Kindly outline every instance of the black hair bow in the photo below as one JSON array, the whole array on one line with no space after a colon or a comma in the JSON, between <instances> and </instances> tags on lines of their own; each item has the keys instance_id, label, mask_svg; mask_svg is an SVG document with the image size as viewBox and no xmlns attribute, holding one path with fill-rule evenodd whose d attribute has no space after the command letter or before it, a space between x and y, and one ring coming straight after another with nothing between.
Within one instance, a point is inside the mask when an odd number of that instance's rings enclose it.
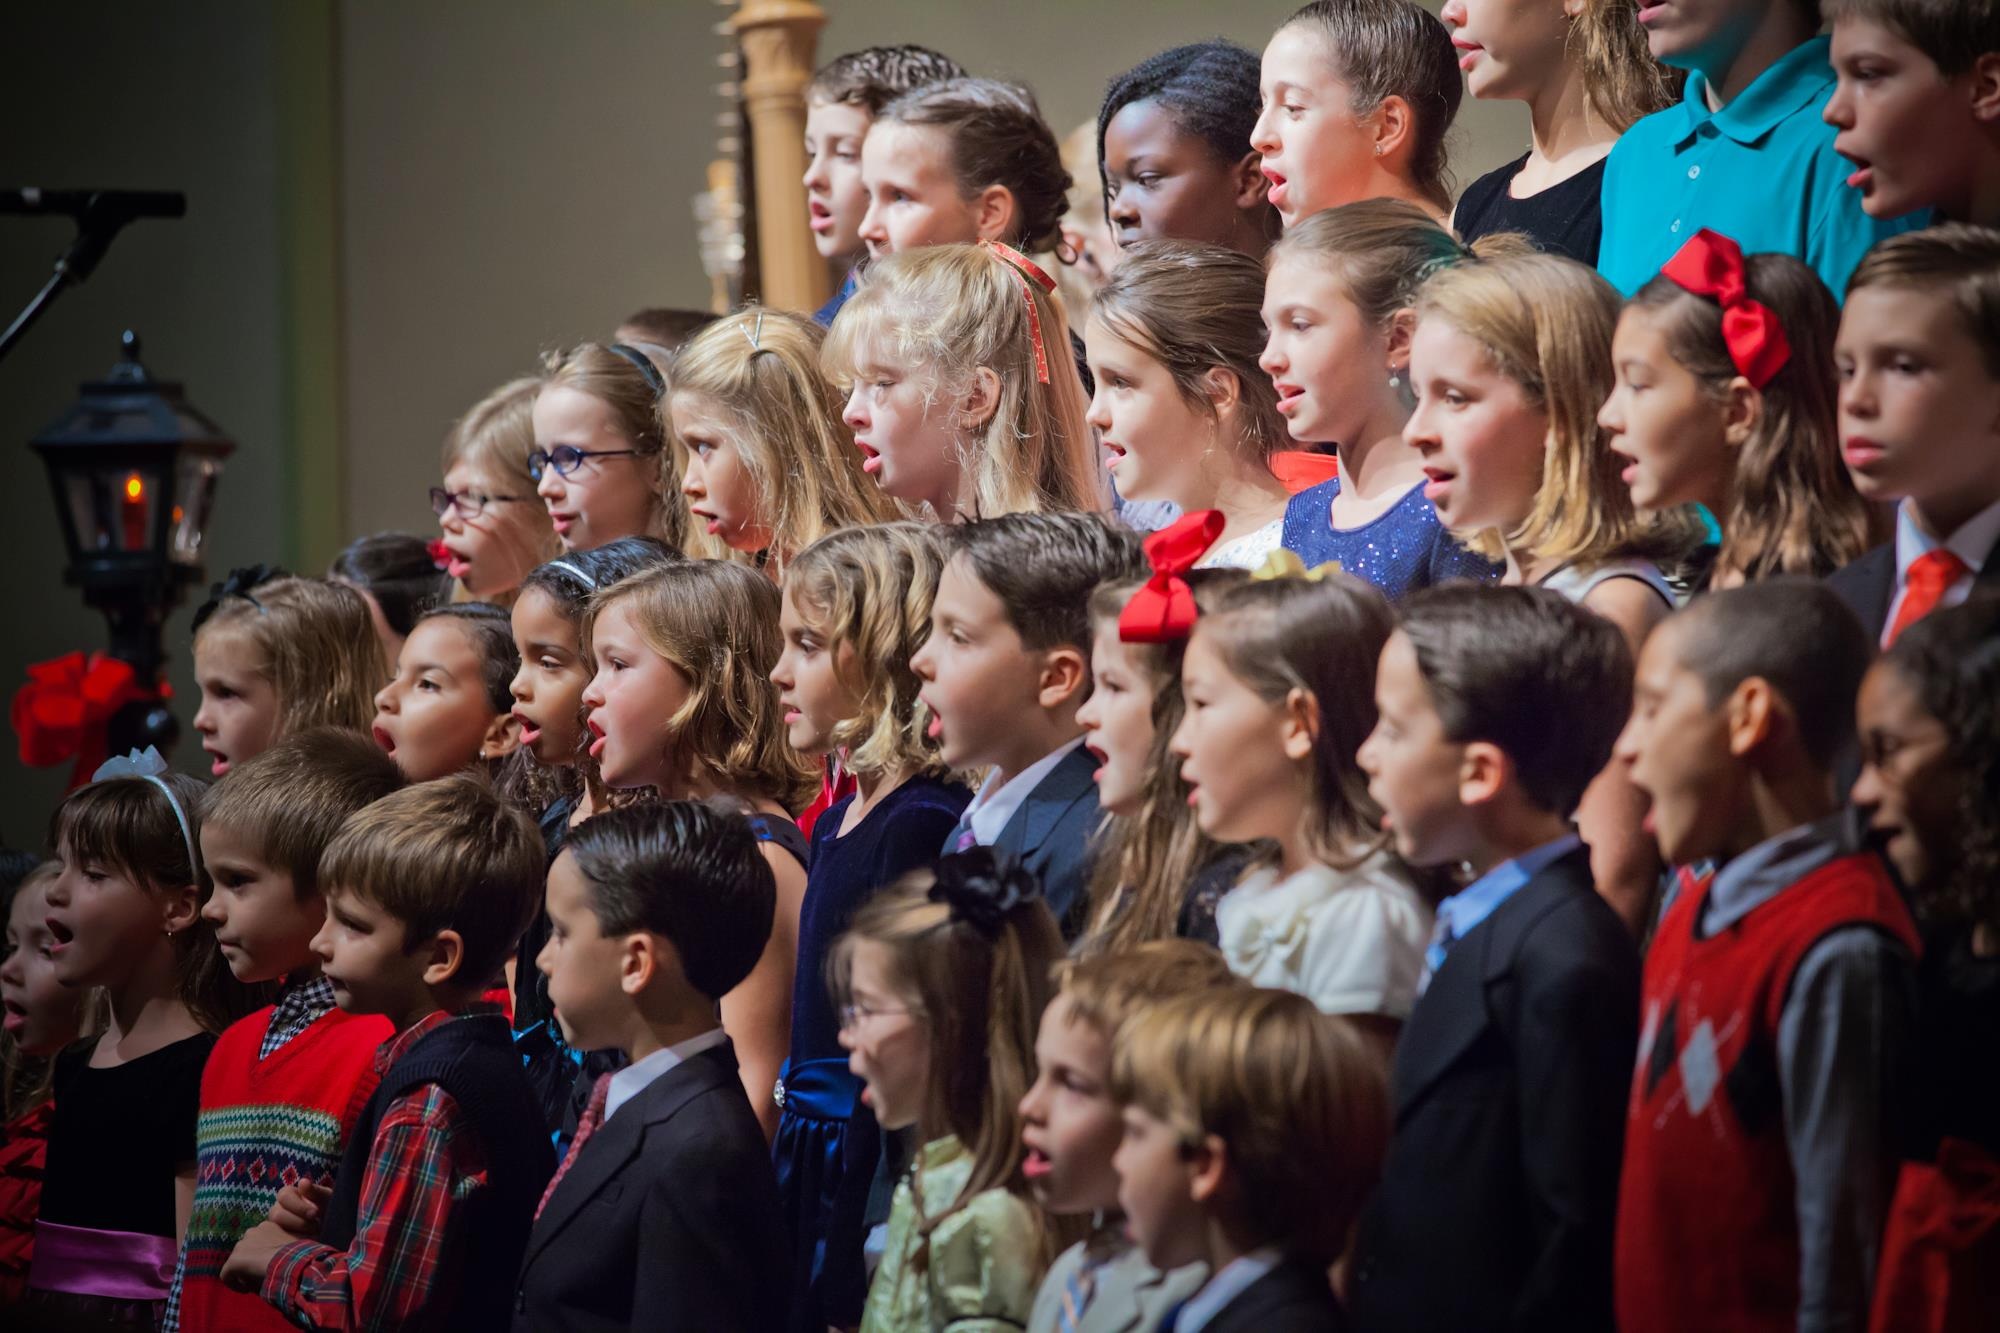
<instances>
[{"instance_id":1,"label":"black hair bow","mask_svg":"<svg viewBox=\"0 0 2000 1333\"><path fill-rule=\"evenodd\" d=\"M263 609L252 594L254 588L264 583L288 576L288 571L273 565L261 563L232 569L224 579L211 585L209 598L195 611L191 628L197 632L228 597L240 597Z\"/></svg>"},{"instance_id":2,"label":"black hair bow","mask_svg":"<svg viewBox=\"0 0 2000 1333\"><path fill-rule=\"evenodd\" d=\"M1041 898L1042 889L1035 875L1017 862L999 859L989 847L980 846L942 857L936 865L929 900L947 904L953 920L968 922L987 937L997 937L1007 915L1018 907Z\"/></svg>"}]
</instances>

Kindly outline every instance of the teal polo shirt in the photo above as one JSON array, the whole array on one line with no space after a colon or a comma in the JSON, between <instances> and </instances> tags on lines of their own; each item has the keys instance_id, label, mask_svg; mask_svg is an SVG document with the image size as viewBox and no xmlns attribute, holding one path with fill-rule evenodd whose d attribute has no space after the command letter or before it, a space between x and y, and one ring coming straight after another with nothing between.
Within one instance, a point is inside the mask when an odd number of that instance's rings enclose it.
<instances>
[{"instance_id":1,"label":"teal polo shirt","mask_svg":"<svg viewBox=\"0 0 2000 1333\"><path fill-rule=\"evenodd\" d=\"M1603 177L1600 273L1628 296L1652 278L1695 232L1705 226L1737 240L1746 253L1779 252L1798 256L1816 270L1838 299L1862 255L1881 238L1930 223L1928 209L1890 222L1870 219L1861 208L1859 192L1844 183L1855 168L1832 148L1836 130L1820 118L1836 84L1829 60L1830 38L1820 36L1790 51L1719 111L1708 110L1705 77L1690 72L1683 101L1636 122L1612 147Z\"/></svg>"}]
</instances>

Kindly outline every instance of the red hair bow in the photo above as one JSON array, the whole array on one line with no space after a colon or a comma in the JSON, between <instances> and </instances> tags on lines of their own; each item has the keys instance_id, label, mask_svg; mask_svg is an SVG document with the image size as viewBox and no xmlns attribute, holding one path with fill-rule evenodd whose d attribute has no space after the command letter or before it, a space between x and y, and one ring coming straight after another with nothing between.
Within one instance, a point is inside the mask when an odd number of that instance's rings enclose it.
<instances>
[{"instance_id":1,"label":"red hair bow","mask_svg":"<svg viewBox=\"0 0 2000 1333\"><path fill-rule=\"evenodd\" d=\"M102 653L87 655L79 651L27 667L29 681L16 692L11 705L11 719L18 738L21 763L41 768L74 758L72 785L80 785L107 755L106 727L110 718L127 702L144 695L130 664Z\"/></svg>"},{"instance_id":2,"label":"red hair bow","mask_svg":"<svg viewBox=\"0 0 2000 1333\"><path fill-rule=\"evenodd\" d=\"M1748 295L1743 252L1737 241L1705 227L1697 231L1662 269L1661 274L1691 294L1712 298L1722 307L1722 334L1732 362L1741 374L1760 390L1787 364L1791 355L1790 343L1773 310Z\"/></svg>"},{"instance_id":3,"label":"red hair bow","mask_svg":"<svg viewBox=\"0 0 2000 1333\"><path fill-rule=\"evenodd\" d=\"M984 240L978 242L1012 271L1021 286L1029 324L1038 382L1046 384L1051 381L1038 308L1030 284L1040 287L1044 293L1052 294L1056 287L1055 279L1026 255L1001 242Z\"/></svg>"},{"instance_id":4,"label":"red hair bow","mask_svg":"<svg viewBox=\"0 0 2000 1333\"><path fill-rule=\"evenodd\" d=\"M1155 643L1173 642L1189 636L1198 615L1193 592L1183 575L1193 568L1222 532L1226 520L1218 510L1204 510L1190 513L1144 540L1144 550L1154 570L1151 576L1131 597L1119 615L1119 637L1123 642Z\"/></svg>"}]
</instances>

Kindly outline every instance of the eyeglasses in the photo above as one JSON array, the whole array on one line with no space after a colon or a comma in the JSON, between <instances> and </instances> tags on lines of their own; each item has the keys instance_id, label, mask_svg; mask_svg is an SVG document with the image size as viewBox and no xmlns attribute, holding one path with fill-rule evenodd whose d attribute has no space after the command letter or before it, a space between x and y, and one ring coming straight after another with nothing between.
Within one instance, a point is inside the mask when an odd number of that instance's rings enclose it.
<instances>
[{"instance_id":1,"label":"eyeglasses","mask_svg":"<svg viewBox=\"0 0 2000 1333\"><path fill-rule=\"evenodd\" d=\"M636 456L640 451L632 449L616 450L586 450L567 445L558 445L552 450L535 449L528 457L528 466L531 477L538 481L542 478L545 469L552 466L557 475L566 477L574 473L586 459L614 456Z\"/></svg>"},{"instance_id":2,"label":"eyeglasses","mask_svg":"<svg viewBox=\"0 0 2000 1333\"><path fill-rule=\"evenodd\" d=\"M471 518L480 515L489 504L501 502L520 502L540 498L508 495L492 495L475 492L450 492L440 487L431 487L429 491L430 504L435 515L441 518L453 507L462 518Z\"/></svg>"},{"instance_id":3,"label":"eyeglasses","mask_svg":"<svg viewBox=\"0 0 2000 1333\"><path fill-rule=\"evenodd\" d=\"M920 1011L907 1008L872 1008L864 1005L850 1004L839 1007L837 1011L841 1031L853 1031L867 1019L883 1016L920 1016Z\"/></svg>"}]
</instances>

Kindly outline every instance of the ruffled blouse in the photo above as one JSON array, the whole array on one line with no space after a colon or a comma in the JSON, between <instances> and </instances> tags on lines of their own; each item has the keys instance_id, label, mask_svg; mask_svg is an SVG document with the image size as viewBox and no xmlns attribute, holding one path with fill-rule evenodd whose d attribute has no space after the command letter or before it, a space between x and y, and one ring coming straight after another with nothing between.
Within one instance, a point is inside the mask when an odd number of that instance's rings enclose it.
<instances>
[{"instance_id":1,"label":"ruffled blouse","mask_svg":"<svg viewBox=\"0 0 2000 1333\"><path fill-rule=\"evenodd\" d=\"M1256 985L1299 992L1328 1014L1375 1014L1406 1019L1414 1004L1433 921L1406 868L1386 850L1379 850L1348 872L1314 864L1285 879L1274 866L1254 870L1222 897L1215 910L1220 946L1232 970Z\"/></svg>"},{"instance_id":2,"label":"ruffled blouse","mask_svg":"<svg viewBox=\"0 0 2000 1333\"><path fill-rule=\"evenodd\" d=\"M924 1215L934 1217L948 1210L969 1179L973 1160L954 1136L927 1143L912 1171L895 1189L884 1255L869 1291L860 1333L1016 1333L1027 1324L1043 1274L1041 1226L1031 1206L1002 1188L977 1194L930 1232L928 1262L920 1267L916 1260L922 1245L913 1188L920 1189Z\"/></svg>"}]
</instances>

